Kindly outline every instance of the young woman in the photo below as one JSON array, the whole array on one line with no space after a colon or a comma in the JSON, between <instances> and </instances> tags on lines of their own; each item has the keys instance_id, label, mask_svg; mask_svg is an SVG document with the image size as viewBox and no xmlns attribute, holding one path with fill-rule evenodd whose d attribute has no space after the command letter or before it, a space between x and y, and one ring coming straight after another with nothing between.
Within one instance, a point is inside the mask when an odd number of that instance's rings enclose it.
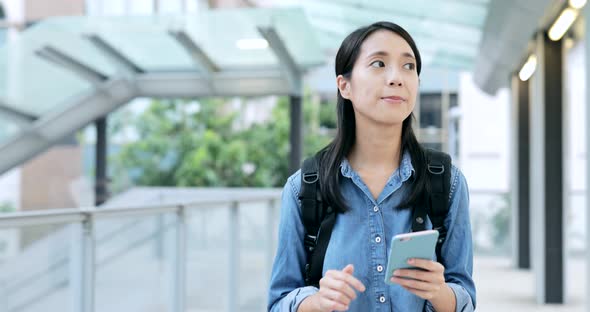
<instances>
[{"instance_id":1,"label":"young woman","mask_svg":"<svg viewBox=\"0 0 590 312\"><path fill-rule=\"evenodd\" d=\"M306 258L303 241L305 232L301 217L301 203L297 200L301 182L300 171L290 177L284 187L279 228L279 245L271 276L268 311L275 311L462 311L473 311L475 307L475 286L472 279L472 247L468 203L468 190L464 176L456 167L452 167L449 211L444 223L448 231L442 250L444 265L432 260L413 259L411 264L424 270L397 270L391 280L394 285L384 283L389 248L387 241L397 234L410 232L412 222L412 207L424 192L427 181L424 150L417 141L412 129L413 111L418 93L421 60L419 52L411 36L400 26L387 22L379 22L355 31L345 38L338 51L335 62L337 93L338 129L335 139L320 152L320 183L323 200L336 208L338 212L325 257L319 288L305 285L304 277ZM433 227L427 219L427 228Z\"/></svg>"}]
</instances>

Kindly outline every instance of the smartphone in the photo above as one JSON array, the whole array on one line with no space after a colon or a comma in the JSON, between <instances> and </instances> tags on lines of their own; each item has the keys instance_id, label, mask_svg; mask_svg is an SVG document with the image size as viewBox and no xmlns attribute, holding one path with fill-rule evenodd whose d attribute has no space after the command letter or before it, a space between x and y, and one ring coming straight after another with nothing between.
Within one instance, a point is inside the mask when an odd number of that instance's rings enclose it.
<instances>
[{"instance_id":1,"label":"smartphone","mask_svg":"<svg viewBox=\"0 0 590 312\"><path fill-rule=\"evenodd\" d=\"M393 275L393 272L398 269L421 269L410 265L406 262L411 258L432 259L435 252L436 243L439 235L438 230L424 230L426 231L421 231L403 234L395 235L391 242L391 247L389 253L388 261L384 283L393 284L390 280Z\"/></svg>"}]
</instances>

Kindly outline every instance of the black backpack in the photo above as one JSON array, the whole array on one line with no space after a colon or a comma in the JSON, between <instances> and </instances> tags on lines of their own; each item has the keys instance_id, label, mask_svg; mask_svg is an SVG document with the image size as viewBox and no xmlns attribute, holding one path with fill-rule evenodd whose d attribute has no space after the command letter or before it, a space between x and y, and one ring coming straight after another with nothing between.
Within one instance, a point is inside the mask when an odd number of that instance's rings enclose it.
<instances>
[{"instance_id":1,"label":"black backpack","mask_svg":"<svg viewBox=\"0 0 590 312\"><path fill-rule=\"evenodd\" d=\"M304 244L307 256L307 261L305 267L305 284L317 287L322 276L324 257L329 243L337 212L331 207L323 204L319 187L319 153L305 160L301 169L301 189L299 195L301 203L301 210L302 220L305 230ZM436 253L438 261L443 263L441 252L442 245L446 238L447 230L443 224L448 212L451 171L451 157L445 153L429 149L425 150L427 169L429 179L428 194L424 198L425 204L413 206L412 232L425 230L425 222L427 214L430 219L434 229L439 231L439 238L436 245Z\"/></svg>"}]
</instances>

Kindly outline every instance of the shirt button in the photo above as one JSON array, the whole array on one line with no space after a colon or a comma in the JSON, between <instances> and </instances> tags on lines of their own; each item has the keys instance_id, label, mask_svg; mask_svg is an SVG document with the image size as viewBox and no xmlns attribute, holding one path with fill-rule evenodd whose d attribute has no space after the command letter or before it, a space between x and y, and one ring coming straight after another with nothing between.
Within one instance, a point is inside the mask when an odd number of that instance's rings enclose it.
<instances>
[{"instance_id":1,"label":"shirt button","mask_svg":"<svg viewBox=\"0 0 590 312\"><path fill-rule=\"evenodd\" d=\"M377 270L378 272L382 272L383 270L383 266L379 265L378 267L377 265Z\"/></svg>"},{"instance_id":2,"label":"shirt button","mask_svg":"<svg viewBox=\"0 0 590 312\"><path fill-rule=\"evenodd\" d=\"M378 206L374 206L373 210L374 212L378 212L379 211L379 207Z\"/></svg>"},{"instance_id":3,"label":"shirt button","mask_svg":"<svg viewBox=\"0 0 590 312\"><path fill-rule=\"evenodd\" d=\"M379 301L382 303L384 303L386 300L385 296L381 295L379 298Z\"/></svg>"},{"instance_id":4,"label":"shirt button","mask_svg":"<svg viewBox=\"0 0 590 312\"><path fill-rule=\"evenodd\" d=\"M381 241L381 237L377 236L375 239L376 244L377 243L380 243Z\"/></svg>"}]
</instances>

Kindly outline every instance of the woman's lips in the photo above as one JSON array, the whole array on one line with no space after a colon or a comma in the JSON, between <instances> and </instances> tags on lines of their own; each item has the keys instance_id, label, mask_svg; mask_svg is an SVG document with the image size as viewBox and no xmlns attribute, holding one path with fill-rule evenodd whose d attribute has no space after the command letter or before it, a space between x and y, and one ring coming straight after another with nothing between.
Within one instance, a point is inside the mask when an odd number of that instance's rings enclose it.
<instances>
[{"instance_id":1,"label":"woman's lips","mask_svg":"<svg viewBox=\"0 0 590 312\"><path fill-rule=\"evenodd\" d=\"M381 99L389 103L400 103L406 101L406 99L402 97L396 96L389 96L387 97L382 97Z\"/></svg>"}]
</instances>

